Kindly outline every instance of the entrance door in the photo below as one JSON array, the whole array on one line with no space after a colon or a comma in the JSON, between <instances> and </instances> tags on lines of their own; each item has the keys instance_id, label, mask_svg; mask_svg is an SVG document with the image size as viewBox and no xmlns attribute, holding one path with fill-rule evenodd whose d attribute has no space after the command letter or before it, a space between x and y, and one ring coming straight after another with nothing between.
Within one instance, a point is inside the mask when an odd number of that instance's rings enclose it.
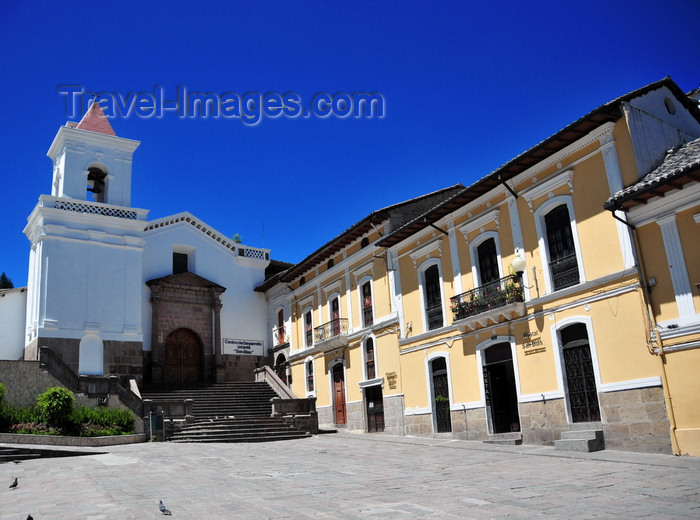
<instances>
[{"instance_id":1,"label":"entrance door","mask_svg":"<svg viewBox=\"0 0 700 520\"><path fill-rule=\"evenodd\" d=\"M169 383L177 383L196 382L201 380L201 344L197 336L189 329L180 328L175 330L168 335L165 342L165 348L163 372L163 381Z\"/></svg>"},{"instance_id":2,"label":"entrance door","mask_svg":"<svg viewBox=\"0 0 700 520\"><path fill-rule=\"evenodd\" d=\"M510 347L509 343L501 343L487 348L484 353L485 358L483 370L486 406L493 433L519 432L520 428L517 398L517 391Z\"/></svg>"},{"instance_id":3,"label":"entrance door","mask_svg":"<svg viewBox=\"0 0 700 520\"><path fill-rule=\"evenodd\" d=\"M346 407L344 383L344 372L342 364L336 364L333 369L332 375L333 379L334 405L335 411L335 424L346 424Z\"/></svg>"},{"instance_id":4,"label":"entrance door","mask_svg":"<svg viewBox=\"0 0 700 520\"><path fill-rule=\"evenodd\" d=\"M433 386L433 396L436 432L452 432L451 423L449 391L446 362L445 358L441 357L431 361L431 366Z\"/></svg>"},{"instance_id":5,"label":"entrance door","mask_svg":"<svg viewBox=\"0 0 700 520\"><path fill-rule=\"evenodd\" d=\"M384 432L383 394L381 386L373 386L365 388L366 411L367 417L367 426L368 432Z\"/></svg>"},{"instance_id":6,"label":"entrance door","mask_svg":"<svg viewBox=\"0 0 700 520\"><path fill-rule=\"evenodd\" d=\"M587 332L585 324L574 324L562 330L561 335L563 346L563 353L566 376L568 400L573 422L597 422L601 420L594 372Z\"/></svg>"}]
</instances>

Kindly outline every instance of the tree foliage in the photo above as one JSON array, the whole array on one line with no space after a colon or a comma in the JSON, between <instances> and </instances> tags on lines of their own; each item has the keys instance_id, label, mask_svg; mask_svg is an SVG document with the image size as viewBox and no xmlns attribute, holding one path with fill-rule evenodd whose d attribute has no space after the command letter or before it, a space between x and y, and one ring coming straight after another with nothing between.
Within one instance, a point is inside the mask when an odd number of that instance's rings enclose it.
<instances>
[{"instance_id":1,"label":"tree foliage","mask_svg":"<svg viewBox=\"0 0 700 520\"><path fill-rule=\"evenodd\" d=\"M8 278L5 272L2 272L2 274L0 274L0 289L10 289L14 288L14 284L9 277Z\"/></svg>"}]
</instances>

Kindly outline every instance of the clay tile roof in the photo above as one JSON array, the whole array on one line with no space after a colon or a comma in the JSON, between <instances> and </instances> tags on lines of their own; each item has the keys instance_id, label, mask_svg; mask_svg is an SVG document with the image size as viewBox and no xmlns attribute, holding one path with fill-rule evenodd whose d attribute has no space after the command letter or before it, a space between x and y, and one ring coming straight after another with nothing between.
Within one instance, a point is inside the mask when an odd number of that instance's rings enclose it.
<instances>
[{"instance_id":1,"label":"clay tile roof","mask_svg":"<svg viewBox=\"0 0 700 520\"><path fill-rule=\"evenodd\" d=\"M669 151L660 165L637 182L618 192L607 201L604 206L606 210L626 210L633 206L646 203L648 199L659 196L663 196L665 192L681 188L686 184L693 181L700 181L700 139L697 139Z\"/></svg>"},{"instance_id":2,"label":"clay tile roof","mask_svg":"<svg viewBox=\"0 0 700 520\"><path fill-rule=\"evenodd\" d=\"M99 104L100 103L93 102L88 110L75 128L94 132L112 136L116 136L116 134L103 112Z\"/></svg>"}]
</instances>

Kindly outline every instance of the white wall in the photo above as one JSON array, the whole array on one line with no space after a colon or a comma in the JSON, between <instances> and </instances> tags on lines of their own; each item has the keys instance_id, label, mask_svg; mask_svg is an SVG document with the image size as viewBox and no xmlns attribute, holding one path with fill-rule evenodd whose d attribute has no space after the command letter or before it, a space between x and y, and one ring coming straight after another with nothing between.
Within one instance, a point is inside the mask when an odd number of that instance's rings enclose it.
<instances>
[{"instance_id":1,"label":"white wall","mask_svg":"<svg viewBox=\"0 0 700 520\"><path fill-rule=\"evenodd\" d=\"M27 292L26 288L17 288L13 289L6 289L0 290L0 359L7 360L17 360L23 358L24 346L24 330L26 307Z\"/></svg>"},{"instance_id":2,"label":"white wall","mask_svg":"<svg viewBox=\"0 0 700 520\"><path fill-rule=\"evenodd\" d=\"M143 264L142 320L144 335L144 350L151 350L151 322L150 291L144 282L172 274L172 251L189 253L188 267L190 272L207 279L226 288L222 295L221 324L222 338L257 340L263 340L267 351L270 345L265 294L254 292L254 288L264 281L264 271L269 261L246 259L242 258L210 236L184 220L146 231ZM208 228L215 236L221 236L216 232Z\"/></svg>"}]
</instances>

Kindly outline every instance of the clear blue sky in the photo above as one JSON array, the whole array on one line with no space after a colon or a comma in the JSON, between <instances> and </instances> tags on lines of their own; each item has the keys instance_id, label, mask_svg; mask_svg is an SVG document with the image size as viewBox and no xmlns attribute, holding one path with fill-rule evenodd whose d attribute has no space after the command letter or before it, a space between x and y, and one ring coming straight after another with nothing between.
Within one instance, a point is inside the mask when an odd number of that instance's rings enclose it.
<instances>
[{"instance_id":1,"label":"clear blue sky","mask_svg":"<svg viewBox=\"0 0 700 520\"><path fill-rule=\"evenodd\" d=\"M247 245L271 248L274 259L295 262L376 209L457 183L470 184L601 104L668 75L686 92L700 85L700 46L698 39L699 1L475 2L267 2L3 2L0 11L0 40L2 188L0 192L0 267L18 287L26 284L29 243L21 231L40 194L50 194L52 165L45 154L60 125L66 123L66 97L59 94L58 85L80 85L86 90L128 93L150 92L159 85L172 99L179 85L191 91L218 93L296 93L306 106L317 92L377 92L385 96L384 118L276 118L251 127L234 118L180 118L172 112L159 119L132 116L110 120L117 135L142 141L134 156L132 206L149 209L151 220L187 210L228 237L239 233Z\"/></svg>"}]
</instances>

